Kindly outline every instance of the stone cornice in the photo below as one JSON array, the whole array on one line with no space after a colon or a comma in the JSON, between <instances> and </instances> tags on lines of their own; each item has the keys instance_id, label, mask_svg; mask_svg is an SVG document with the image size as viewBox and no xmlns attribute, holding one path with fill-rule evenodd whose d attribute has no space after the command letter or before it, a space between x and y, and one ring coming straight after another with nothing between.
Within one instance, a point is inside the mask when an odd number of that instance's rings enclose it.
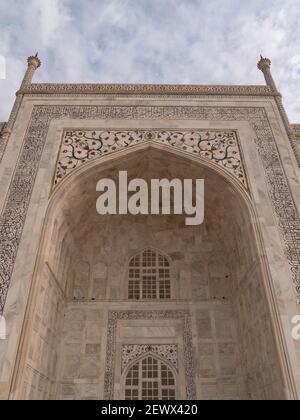
<instances>
[{"instance_id":1,"label":"stone cornice","mask_svg":"<svg viewBox=\"0 0 300 420\"><path fill-rule=\"evenodd\" d=\"M66 94L95 94L132 95L205 95L246 96L276 96L280 94L273 91L270 87L262 85L178 85L162 84L158 85L152 84L51 84L31 84L22 88L17 94L55 95Z\"/></svg>"}]
</instances>

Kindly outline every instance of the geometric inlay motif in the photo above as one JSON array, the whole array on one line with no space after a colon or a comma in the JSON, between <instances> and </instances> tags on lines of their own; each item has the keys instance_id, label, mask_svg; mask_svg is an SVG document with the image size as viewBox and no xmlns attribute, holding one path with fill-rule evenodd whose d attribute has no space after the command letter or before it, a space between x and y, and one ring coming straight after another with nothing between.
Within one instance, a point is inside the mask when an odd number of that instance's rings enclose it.
<instances>
[{"instance_id":1,"label":"geometric inlay motif","mask_svg":"<svg viewBox=\"0 0 300 420\"><path fill-rule=\"evenodd\" d=\"M145 345L122 345L122 371L125 369L127 365L142 355L146 354L150 352L158 355L163 358L167 359L177 370L178 364L177 345L170 344L156 345Z\"/></svg>"},{"instance_id":2,"label":"geometric inlay motif","mask_svg":"<svg viewBox=\"0 0 300 420\"><path fill-rule=\"evenodd\" d=\"M231 173L247 188L247 184L237 137L235 131L209 131L205 130L181 131L134 130L114 131L88 131L78 130L76 131L65 131L63 136L61 148L55 173L55 177L54 184L56 185L68 174L85 163L98 157L136 144L150 141L169 145L173 147L195 155L196 154L225 168Z\"/></svg>"}]
</instances>

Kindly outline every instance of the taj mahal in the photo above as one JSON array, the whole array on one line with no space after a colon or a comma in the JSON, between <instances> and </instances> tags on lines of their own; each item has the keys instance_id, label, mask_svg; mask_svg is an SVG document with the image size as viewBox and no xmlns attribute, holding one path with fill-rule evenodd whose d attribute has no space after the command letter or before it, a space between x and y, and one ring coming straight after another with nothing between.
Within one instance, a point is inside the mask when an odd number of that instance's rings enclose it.
<instances>
[{"instance_id":1,"label":"taj mahal","mask_svg":"<svg viewBox=\"0 0 300 420\"><path fill-rule=\"evenodd\" d=\"M6 337L0 340L0 400L297 400L300 396L300 341L292 337L292 319L300 313L300 125L290 123L271 71L271 60L261 57L257 65L265 82L260 85L182 85L72 84L33 83L34 72L42 70L39 55L28 57L28 65L8 121L0 124L0 314L5 319ZM126 171L129 179L205 179L205 216L202 224L187 225L182 214L101 214L96 213L97 183L102 177L118 181L119 171Z\"/></svg>"}]
</instances>

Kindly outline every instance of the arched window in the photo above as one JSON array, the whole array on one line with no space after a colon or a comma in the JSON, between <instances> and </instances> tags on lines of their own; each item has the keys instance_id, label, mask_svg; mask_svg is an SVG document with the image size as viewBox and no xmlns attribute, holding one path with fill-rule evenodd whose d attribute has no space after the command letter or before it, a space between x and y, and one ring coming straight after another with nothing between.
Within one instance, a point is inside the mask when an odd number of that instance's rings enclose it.
<instances>
[{"instance_id":1,"label":"arched window","mask_svg":"<svg viewBox=\"0 0 300 420\"><path fill-rule=\"evenodd\" d=\"M170 264L167 258L155 251L150 249L142 251L142 252L131 259L129 263L128 284L128 299L140 300L141 299L171 299L171 285Z\"/></svg>"},{"instance_id":2,"label":"arched window","mask_svg":"<svg viewBox=\"0 0 300 420\"><path fill-rule=\"evenodd\" d=\"M175 377L171 369L162 361L149 354L144 358L134 364L128 371L125 377L125 400L176 400L176 384Z\"/></svg>"}]
</instances>

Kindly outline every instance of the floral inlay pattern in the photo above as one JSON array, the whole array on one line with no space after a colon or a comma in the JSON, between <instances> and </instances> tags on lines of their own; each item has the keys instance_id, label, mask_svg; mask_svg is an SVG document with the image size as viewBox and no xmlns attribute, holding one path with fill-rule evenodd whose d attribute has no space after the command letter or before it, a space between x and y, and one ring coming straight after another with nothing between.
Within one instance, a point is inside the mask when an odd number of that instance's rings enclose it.
<instances>
[{"instance_id":1,"label":"floral inlay pattern","mask_svg":"<svg viewBox=\"0 0 300 420\"><path fill-rule=\"evenodd\" d=\"M122 345L122 372L126 367L127 365L142 355L150 352L158 355L164 358L170 362L177 370L178 366L178 359L177 344L167 344L163 345Z\"/></svg>"},{"instance_id":2,"label":"floral inlay pattern","mask_svg":"<svg viewBox=\"0 0 300 420\"><path fill-rule=\"evenodd\" d=\"M185 151L211 161L225 168L231 173L247 188L247 183L242 161L236 133L232 131L188 131L184 132L180 131L159 131L134 130L130 131L66 131L63 135L62 145L56 169L54 185L56 185L68 174L85 163L100 156L120 150L142 142L147 142L152 141L171 146Z\"/></svg>"}]
</instances>

